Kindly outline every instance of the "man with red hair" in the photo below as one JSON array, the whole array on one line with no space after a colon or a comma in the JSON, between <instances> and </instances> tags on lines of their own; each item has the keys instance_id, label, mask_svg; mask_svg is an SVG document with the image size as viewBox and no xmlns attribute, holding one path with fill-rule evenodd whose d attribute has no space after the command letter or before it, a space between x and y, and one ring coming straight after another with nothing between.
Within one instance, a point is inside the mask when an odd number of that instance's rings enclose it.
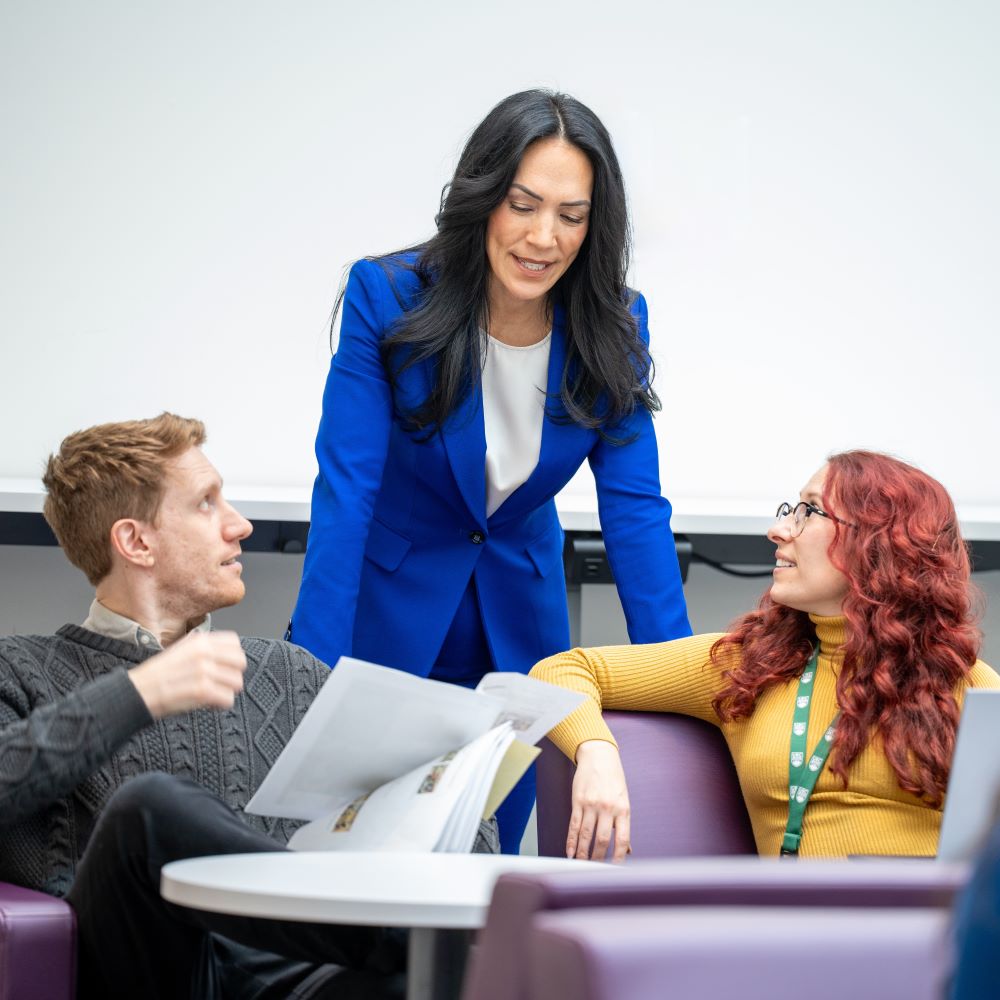
<instances>
[{"instance_id":1,"label":"man with red hair","mask_svg":"<svg viewBox=\"0 0 1000 1000\"><path fill-rule=\"evenodd\" d=\"M70 561L85 573L97 592L83 625L64 625L55 635L0 637L0 879L68 898L78 916L80 995L108 997L254 996L390 996L399 991L403 946L396 934L378 929L264 921L197 912L165 903L159 895L160 868L171 860L202 855L283 850L296 824L244 814L243 809L325 681L329 669L304 650L289 643L211 631L210 613L243 599L241 544L253 528L223 497L221 478L200 449L206 434L200 422L165 414L153 419L103 425L70 435L47 464L45 515ZM496 850L494 829L486 828L478 847Z\"/></svg>"}]
</instances>

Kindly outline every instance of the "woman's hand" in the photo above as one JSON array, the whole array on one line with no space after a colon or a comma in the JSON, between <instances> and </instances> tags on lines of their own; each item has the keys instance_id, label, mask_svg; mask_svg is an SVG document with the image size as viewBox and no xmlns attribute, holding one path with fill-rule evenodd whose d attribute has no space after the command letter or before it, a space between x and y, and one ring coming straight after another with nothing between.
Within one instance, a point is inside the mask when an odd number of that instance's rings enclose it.
<instances>
[{"instance_id":1,"label":"woman's hand","mask_svg":"<svg viewBox=\"0 0 1000 1000\"><path fill-rule=\"evenodd\" d=\"M566 847L567 858L604 860L613 832L615 837L614 862L621 862L630 851L630 808L625 778L618 750L610 743L600 740L591 740L581 743L577 750L577 766L572 789L572 808Z\"/></svg>"}]
</instances>

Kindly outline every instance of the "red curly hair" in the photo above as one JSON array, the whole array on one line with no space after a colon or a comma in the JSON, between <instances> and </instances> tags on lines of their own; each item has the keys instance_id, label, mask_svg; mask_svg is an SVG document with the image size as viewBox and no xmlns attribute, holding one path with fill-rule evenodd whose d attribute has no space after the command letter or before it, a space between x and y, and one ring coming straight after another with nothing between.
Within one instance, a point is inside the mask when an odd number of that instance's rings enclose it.
<instances>
[{"instance_id":1,"label":"red curly hair","mask_svg":"<svg viewBox=\"0 0 1000 1000\"><path fill-rule=\"evenodd\" d=\"M833 455L828 463L822 498L824 509L849 524L838 523L828 554L833 564L847 577L849 589L843 603L846 631L842 668L837 679L837 702L842 709L828 767L847 784L850 765L877 735L902 788L938 807L944 798L959 715L953 690L976 661L981 637L973 617L969 559L950 497L940 483L911 465L877 452L853 451ZM750 716L762 690L798 678L815 646L815 630L807 614L775 603L767 592L756 609L740 618L712 648L713 663L732 663L732 651L739 653L739 665L722 673L727 683L712 704L724 721Z\"/></svg>"}]
</instances>

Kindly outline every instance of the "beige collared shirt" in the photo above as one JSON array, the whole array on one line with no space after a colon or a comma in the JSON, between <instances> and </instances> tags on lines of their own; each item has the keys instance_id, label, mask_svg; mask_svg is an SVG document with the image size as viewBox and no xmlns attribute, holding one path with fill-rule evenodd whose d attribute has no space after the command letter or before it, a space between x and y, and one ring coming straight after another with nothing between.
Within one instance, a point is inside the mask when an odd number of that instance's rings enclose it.
<instances>
[{"instance_id":1,"label":"beige collared shirt","mask_svg":"<svg viewBox=\"0 0 1000 1000\"><path fill-rule=\"evenodd\" d=\"M95 598L91 603L87 619L82 624L83 628L109 638L133 643L143 648L162 649L159 639L152 633L133 620L113 612ZM209 613L201 623L191 629L190 632L207 632L211 630L211 617Z\"/></svg>"}]
</instances>

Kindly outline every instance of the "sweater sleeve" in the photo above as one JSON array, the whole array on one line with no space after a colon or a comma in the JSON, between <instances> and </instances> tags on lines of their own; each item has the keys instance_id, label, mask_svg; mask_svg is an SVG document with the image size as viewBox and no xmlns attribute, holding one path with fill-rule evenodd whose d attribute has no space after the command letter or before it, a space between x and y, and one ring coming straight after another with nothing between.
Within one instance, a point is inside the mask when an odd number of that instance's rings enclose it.
<instances>
[{"instance_id":1,"label":"sweater sleeve","mask_svg":"<svg viewBox=\"0 0 1000 1000\"><path fill-rule=\"evenodd\" d=\"M580 743L593 739L616 743L601 715L602 709L667 712L691 715L715 724L719 721L711 705L720 684L721 668L711 662L710 649L721 634L704 634L656 644L575 649L543 660L532 669L531 677L578 691L588 696L586 702L550 732L549 737L572 760Z\"/></svg>"},{"instance_id":2,"label":"sweater sleeve","mask_svg":"<svg viewBox=\"0 0 1000 1000\"><path fill-rule=\"evenodd\" d=\"M0 828L14 824L69 793L82 781L108 760L113 751L139 730L152 722L148 709L123 668L90 681L57 700L32 709L26 692L15 680L16 675L0 661Z\"/></svg>"}]
</instances>

